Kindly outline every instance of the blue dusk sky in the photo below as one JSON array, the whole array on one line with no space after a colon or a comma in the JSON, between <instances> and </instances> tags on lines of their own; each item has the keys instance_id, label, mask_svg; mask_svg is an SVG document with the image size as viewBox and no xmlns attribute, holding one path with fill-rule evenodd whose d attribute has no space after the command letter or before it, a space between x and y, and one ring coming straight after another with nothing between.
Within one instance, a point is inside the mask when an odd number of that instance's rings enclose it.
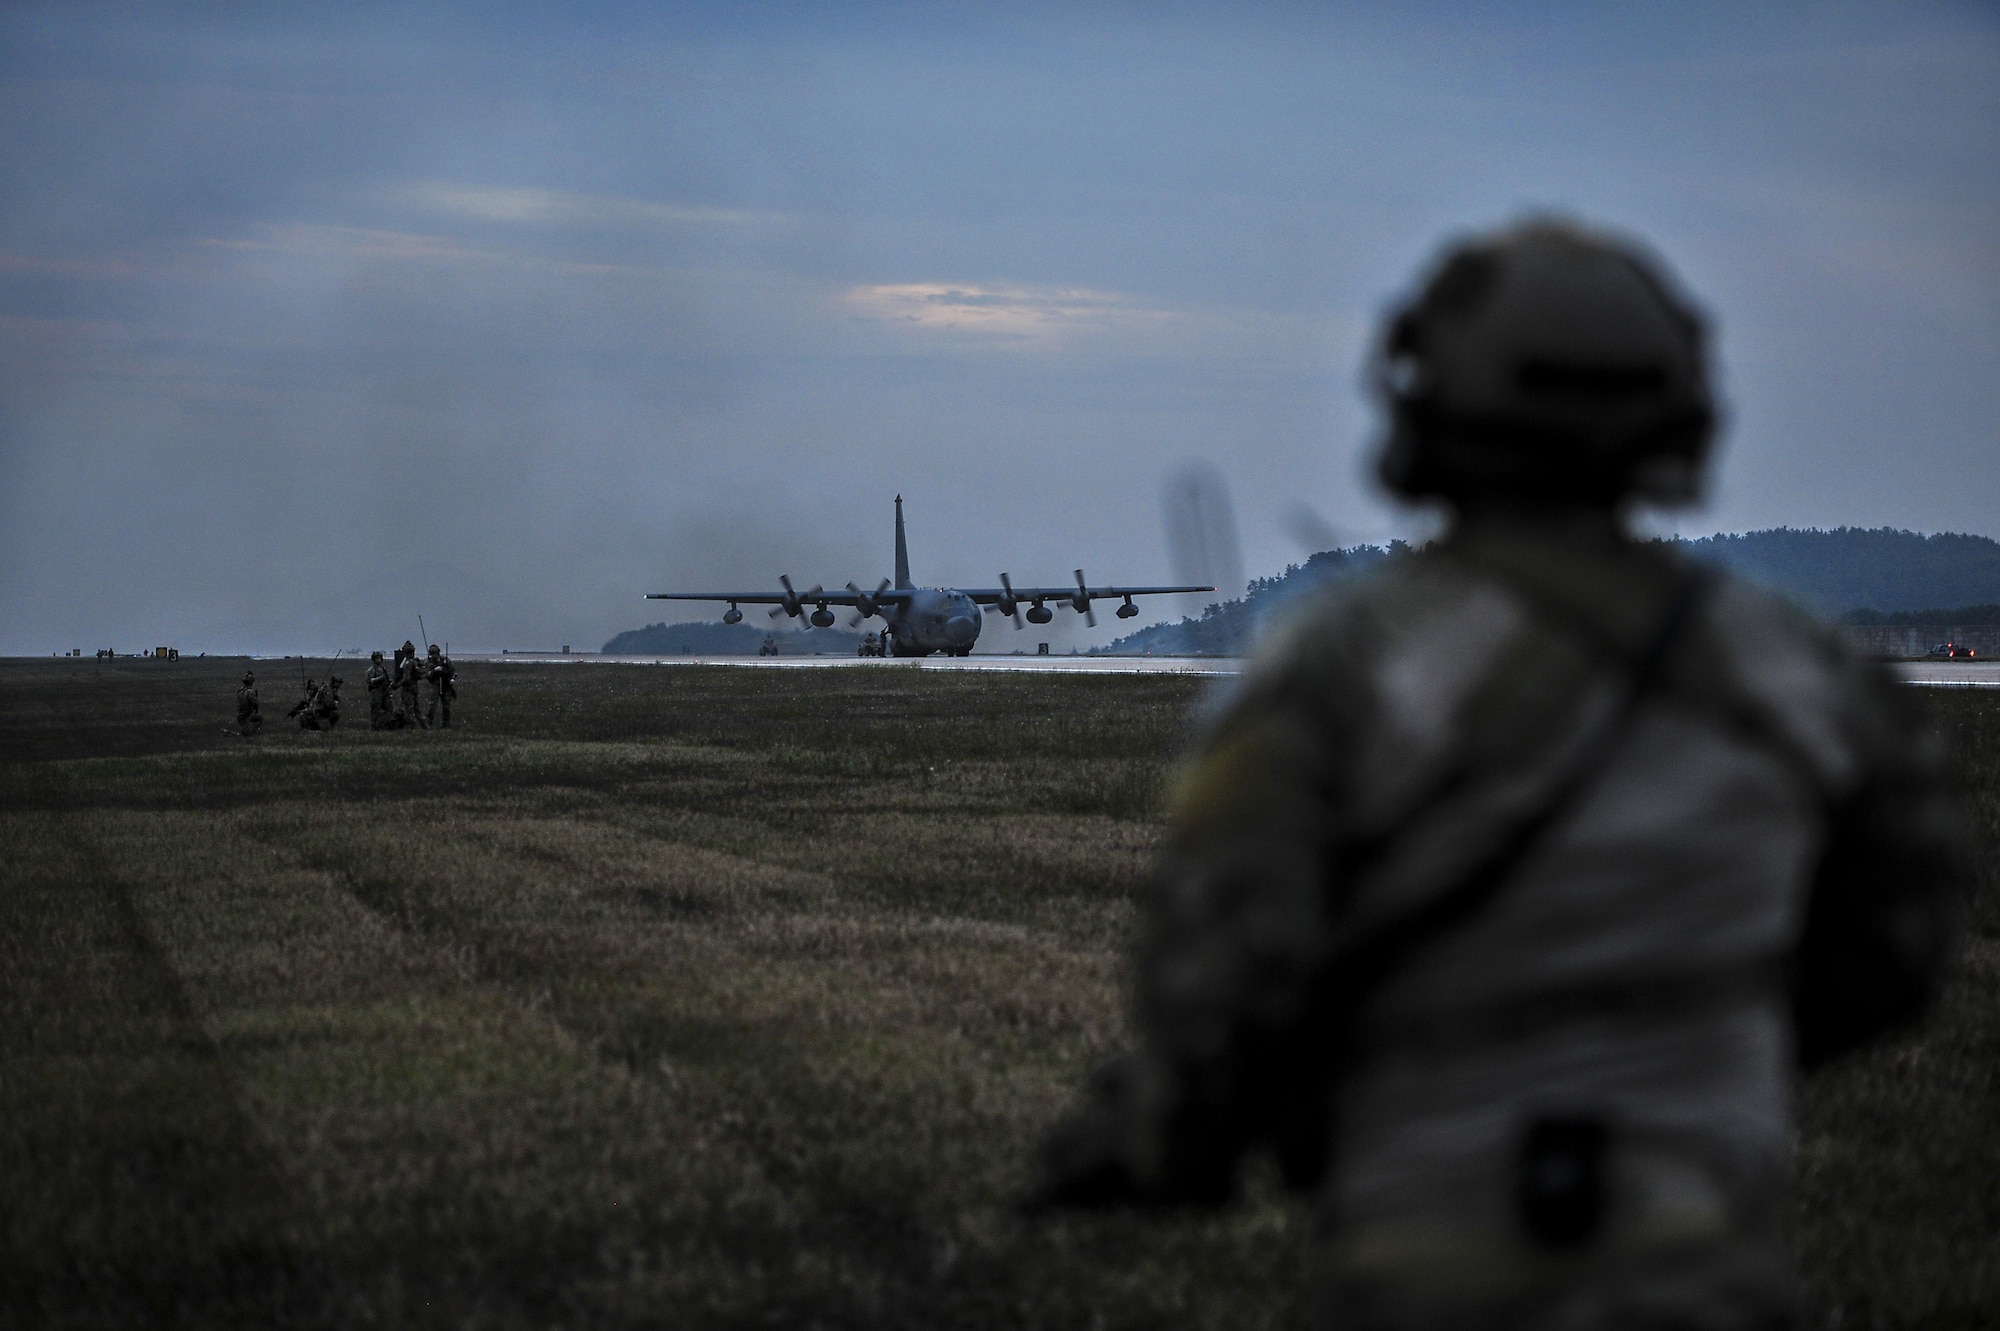
<instances>
[{"instance_id":1,"label":"blue dusk sky","mask_svg":"<svg viewBox=\"0 0 2000 1331\"><path fill-rule=\"evenodd\" d=\"M916 578L937 582L1167 579L1162 486L1196 462L1227 479L1250 576L1301 559L1310 527L1347 544L1426 531L1369 479L1378 426L1359 371L1379 318L1451 236L1553 211L1645 238L1711 314L1729 423L1710 500L1653 525L1686 533L1844 524L2000 533L2000 18L1991 6L1913 5L1398 5L6 6L0 31L0 651L388 647L425 622L459 648L587 646L666 613L644 591L874 581L889 571L891 497L906 496ZM1108 639L1060 618L1056 648ZM1012 628L991 624L981 648L1014 648Z\"/></svg>"}]
</instances>

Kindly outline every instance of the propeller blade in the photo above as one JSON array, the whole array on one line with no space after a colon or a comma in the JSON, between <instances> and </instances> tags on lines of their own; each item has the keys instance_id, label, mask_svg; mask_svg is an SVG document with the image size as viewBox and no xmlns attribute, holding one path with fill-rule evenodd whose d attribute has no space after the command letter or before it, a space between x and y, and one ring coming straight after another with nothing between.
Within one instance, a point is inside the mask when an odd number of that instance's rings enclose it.
<instances>
[{"instance_id":1,"label":"propeller blade","mask_svg":"<svg viewBox=\"0 0 2000 1331\"><path fill-rule=\"evenodd\" d=\"M1023 619L1011 585L1011 581L1008 573L1002 572L1000 576L1000 581L1007 597L1005 604L1005 609L1011 616L1016 631L1023 629Z\"/></svg>"},{"instance_id":2,"label":"propeller blade","mask_svg":"<svg viewBox=\"0 0 2000 1331\"><path fill-rule=\"evenodd\" d=\"M1074 602L1075 608L1084 614L1088 626L1095 627L1096 622L1083 570L1074 570L1078 586L1078 593Z\"/></svg>"}]
</instances>

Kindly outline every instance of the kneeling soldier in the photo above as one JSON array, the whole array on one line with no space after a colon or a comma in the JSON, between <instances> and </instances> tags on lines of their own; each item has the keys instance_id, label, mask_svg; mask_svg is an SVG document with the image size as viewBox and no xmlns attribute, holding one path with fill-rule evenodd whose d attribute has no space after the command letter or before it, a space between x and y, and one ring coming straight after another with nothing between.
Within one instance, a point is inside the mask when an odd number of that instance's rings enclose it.
<instances>
[{"instance_id":1,"label":"kneeling soldier","mask_svg":"<svg viewBox=\"0 0 2000 1331\"><path fill-rule=\"evenodd\" d=\"M1313 1323L1339 1328L1768 1328L1792 1324L1798 1283L1790 1242L1794 1076L1922 1014L1953 951L1966 847L1935 743L1911 715L1912 695L1806 615L1626 530L1632 503L1686 501L1698 492L1713 426L1701 322L1653 262L1623 244L1540 223L1458 247L1390 326L1376 364L1392 427L1379 467L1392 491L1449 506L1453 526L1436 545L1317 594L1208 724L1177 795L1136 968L1138 1053L1102 1071L1086 1108L1050 1135L1034 1200L1039 1206L1222 1204L1246 1150L1270 1149L1315 1217L1307 1265Z\"/></svg>"}]
</instances>

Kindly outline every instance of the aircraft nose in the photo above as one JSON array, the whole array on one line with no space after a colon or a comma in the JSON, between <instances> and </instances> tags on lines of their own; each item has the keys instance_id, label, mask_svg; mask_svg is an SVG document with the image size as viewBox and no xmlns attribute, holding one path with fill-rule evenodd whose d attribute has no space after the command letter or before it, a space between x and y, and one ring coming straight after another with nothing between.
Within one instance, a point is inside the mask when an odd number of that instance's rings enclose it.
<instances>
[{"instance_id":1,"label":"aircraft nose","mask_svg":"<svg viewBox=\"0 0 2000 1331\"><path fill-rule=\"evenodd\" d=\"M977 620L968 616L953 616L944 623L944 633L948 641L955 646L965 646L970 644L977 638L979 627Z\"/></svg>"}]
</instances>

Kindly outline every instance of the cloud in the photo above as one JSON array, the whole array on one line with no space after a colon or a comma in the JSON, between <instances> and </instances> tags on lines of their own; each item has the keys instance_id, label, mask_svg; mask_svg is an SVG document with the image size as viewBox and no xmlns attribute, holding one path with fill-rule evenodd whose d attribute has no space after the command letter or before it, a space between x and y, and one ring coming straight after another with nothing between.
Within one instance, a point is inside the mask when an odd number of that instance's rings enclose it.
<instances>
[{"instance_id":1,"label":"cloud","mask_svg":"<svg viewBox=\"0 0 2000 1331\"><path fill-rule=\"evenodd\" d=\"M848 307L866 318L933 332L1005 340L1041 341L1081 334L1158 328L1179 318L1170 311L1140 307L1115 293L1083 288L998 287L972 284L907 283L854 286L842 293Z\"/></svg>"},{"instance_id":2,"label":"cloud","mask_svg":"<svg viewBox=\"0 0 2000 1331\"><path fill-rule=\"evenodd\" d=\"M451 238L389 230L311 223L255 226L248 237L212 238L200 242L207 247L226 250L267 251L350 258L439 261L492 260L508 257L500 252L469 247Z\"/></svg>"},{"instance_id":3,"label":"cloud","mask_svg":"<svg viewBox=\"0 0 2000 1331\"><path fill-rule=\"evenodd\" d=\"M578 276L659 277L663 270L653 266L586 261L521 253L510 249L469 245L454 237L411 232L314 223L278 225L258 224L246 236L203 239L199 245L214 250L283 253L315 258L441 264L478 264Z\"/></svg>"},{"instance_id":4,"label":"cloud","mask_svg":"<svg viewBox=\"0 0 2000 1331\"><path fill-rule=\"evenodd\" d=\"M128 256L112 256L84 258L10 253L0 252L0 273L82 278L136 277L142 270L140 262Z\"/></svg>"},{"instance_id":5,"label":"cloud","mask_svg":"<svg viewBox=\"0 0 2000 1331\"><path fill-rule=\"evenodd\" d=\"M431 182L405 188L400 194L407 201L428 210L481 221L538 225L601 227L636 227L689 224L724 225L769 220L776 214L752 211L694 206L614 196L589 195L534 188L467 187Z\"/></svg>"}]
</instances>

